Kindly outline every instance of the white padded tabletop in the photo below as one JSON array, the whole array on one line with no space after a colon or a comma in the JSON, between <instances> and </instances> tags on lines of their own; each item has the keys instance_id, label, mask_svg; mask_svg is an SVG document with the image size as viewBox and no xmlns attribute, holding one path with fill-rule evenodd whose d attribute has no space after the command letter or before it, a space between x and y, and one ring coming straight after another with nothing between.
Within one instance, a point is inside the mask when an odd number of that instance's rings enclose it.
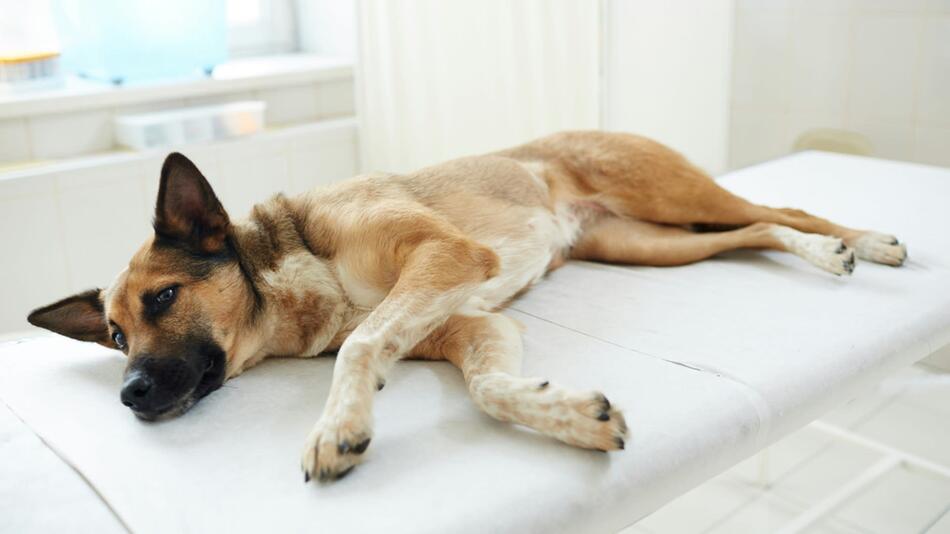
<instances>
[{"instance_id":1,"label":"white padded tabletop","mask_svg":"<svg viewBox=\"0 0 950 534\"><path fill-rule=\"evenodd\" d=\"M298 461L305 436L320 413L329 383L333 359L269 361L231 381L181 418L156 424L141 423L117 401L124 357L106 349L51 336L0 346L0 398L21 421L89 482L103 501L86 494L90 508L108 505L132 532L286 531L349 532L614 532L852 396L863 385L950 343L950 170L817 153L805 153L729 174L720 183L755 202L802 208L841 223L895 234L908 244L910 260L900 269L860 262L852 278L835 278L786 253L738 252L692 266L664 269L571 263L553 273L506 312L525 324L526 373L575 387L600 389L624 410L632 433L625 452L608 454L579 450L487 418L471 404L459 373L447 363L407 362L398 364L376 402L375 435L365 463L344 479L331 485L303 484ZM36 499L39 492L13 493L5 483L3 501ZM9 506L21 528L30 524L23 507ZM8 470L25 478L26 469Z\"/></svg>"}]
</instances>

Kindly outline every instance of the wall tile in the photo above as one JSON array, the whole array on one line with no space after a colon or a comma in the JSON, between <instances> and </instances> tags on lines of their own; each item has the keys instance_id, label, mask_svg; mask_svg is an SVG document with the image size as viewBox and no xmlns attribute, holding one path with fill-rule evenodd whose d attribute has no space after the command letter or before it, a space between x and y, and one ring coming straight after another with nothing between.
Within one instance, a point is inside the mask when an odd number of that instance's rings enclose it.
<instances>
[{"instance_id":1,"label":"wall tile","mask_svg":"<svg viewBox=\"0 0 950 534\"><path fill-rule=\"evenodd\" d=\"M915 147L915 132L913 123L910 119L892 121L875 119L857 120L852 119L847 123L847 128L867 136L872 145L874 157L910 161L914 159Z\"/></svg>"},{"instance_id":2,"label":"wall tile","mask_svg":"<svg viewBox=\"0 0 950 534\"><path fill-rule=\"evenodd\" d=\"M794 0L791 7L793 13L804 13L810 15L826 15L830 14L843 15L850 14L856 5L863 0Z\"/></svg>"},{"instance_id":3,"label":"wall tile","mask_svg":"<svg viewBox=\"0 0 950 534\"><path fill-rule=\"evenodd\" d=\"M930 11L935 12L941 14L950 14L950 0L930 0L928 7Z\"/></svg>"},{"instance_id":4,"label":"wall tile","mask_svg":"<svg viewBox=\"0 0 950 534\"><path fill-rule=\"evenodd\" d=\"M789 44L789 17L784 13L761 13L755 12L745 13L741 11L737 13L734 41L734 64L732 98L735 105L751 108L777 110L784 110L788 101L789 86L788 82Z\"/></svg>"},{"instance_id":5,"label":"wall tile","mask_svg":"<svg viewBox=\"0 0 950 534\"><path fill-rule=\"evenodd\" d=\"M788 147L789 151L793 149L795 142L803 133L813 129L823 129L827 128L840 129L845 128L843 112L834 113L826 112L792 111L788 116L785 125L785 132L783 145Z\"/></svg>"},{"instance_id":6,"label":"wall tile","mask_svg":"<svg viewBox=\"0 0 950 534\"><path fill-rule=\"evenodd\" d=\"M850 18L845 15L817 15L810 13L796 13L791 18L791 35L789 74L789 108L795 110L822 111L834 114L842 114L846 105L848 75Z\"/></svg>"},{"instance_id":7,"label":"wall tile","mask_svg":"<svg viewBox=\"0 0 950 534\"><path fill-rule=\"evenodd\" d=\"M792 2L761 0L739 0L737 4L732 111L733 124L730 154L735 164L757 161L765 154L777 152L774 147L789 144L803 131L819 127L844 127L869 137L876 148L876 156L944 165L950 148L944 133L950 125L950 24L950 0L796 0ZM774 132L766 132L764 123L788 112L777 127L783 130L781 143ZM790 42L785 64L781 55L781 34ZM783 30L782 19L787 19L788 31Z\"/></svg>"},{"instance_id":8,"label":"wall tile","mask_svg":"<svg viewBox=\"0 0 950 534\"><path fill-rule=\"evenodd\" d=\"M56 207L53 180L40 180L29 184L21 183L12 188L6 183L0 184L0 248L5 252L1 268L4 280L4 305L0 307L0 330L7 331L23 330L30 328L25 316L33 309L69 295L67 266L59 215Z\"/></svg>"},{"instance_id":9,"label":"wall tile","mask_svg":"<svg viewBox=\"0 0 950 534\"><path fill-rule=\"evenodd\" d=\"M786 113L782 112L751 110L746 108L734 108L730 128L730 168L738 168L747 166L787 154L791 151L791 144L786 142L786 126L787 120Z\"/></svg>"},{"instance_id":10,"label":"wall tile","mask_svg":"<svg viewBox=\"0 0 950 534\"><path fill-rule=\"evenodd\" d=\"M911 13L918 12L931 7L932 0L860 0L854 5L859 13L877 13L881 14L888 13Z\"/></svg>"},{"instance_id":11,"label":"wall tile","mask_svg":"<svg viewBox=\"0 0 950 534\"><path fill-rule=\"evenodd\" d=\"M142 211L142 164L138 160L97 166L73 171L58 178L58 200L64 223L65 249L70 265L70 290L77 291L91 287L103 287L109 284L117 273L126 266L130 257L150 234L151 211Z\"/></svg>"},{"instance_id":12,"label":"wall tile","mask_svg":"<svg viewBox=\"0 0 950 534\"><path fill-rule=\"evenodd\" d=\"M918 125L915 134L916 146L914 154L914 159L922 163L941 166L950 167L950 126L932 126Z\"/></svg>"},{"instance_id":13,"label":"wall tile","mask_svg":"<svg viewBox=\"0 0 950 534\"><path fill-rule=\"evenodd\" d=\"M289 155L290 193L299 194L319 185L326 185L340 181L355 175L357 171L356 164L357 158L355 138L340 139L329 141L325 139L325 135L309 135L292 141Z\"/></svg>"},{"instance_id":14,"label":"wall tile","mask_svg":"<svg viewBox=\"0 0 950 534\"><path fill-rule=\"evenodd\" d=\"M922 123L950 126L950 15L928 17L924 24L917 113L917 120ZM950 152L950 145L946 148Z\"/></svg>"},{"instance_id":15,"label":"wall tile","mask_svg":"<svg viewBox=\"0 0 950 534\"><path fill-rule=\"evenodd\" d=\"M915 96L915 85L920 44L921 20L913 16L896 14L872 15L859 15L855 20L853 48L854 58L851 72L850 103L849 113L853 119L862 121L885 119L910 119L913 115Z\"/></svg>"},{"instance_id":16,"label":"wall tile","mask_svg":"<svg viewBox=\"0 0 950 534\"><path fill-rule=\"evenodd\" d=\"M345 80L341 81L321 83L317 87L318 116L322 118L353 115L355 111L354 97L354 86L352 80Z\"/></svg>"},{"instance_id":17,"label":"wall tile","mask_svg":"<svg viewBox=\"0 0 950 534\"><path fill-rule=\"evenodd\" d=\"M257 98L264 101L267 106L265 114L267 125L280 124L290 124L315 121L319 116L317 87L311 84L301 86L263 90L257 92Z\"/></svg>"},{"instance_id":18,"label":"wall tile","mask_svg":"<svg viewBox=\"0 0 950 534\"><path fill-rule=\"evenodd\" d=\"M290 187L287 140L282 138L268 139L251 139L232 142L221 145L219 155L221 179L226 185L218 195L233 219L242 218L249 213L252 206L267 199L276 193L288 191Z\"/></svg>"},{"instance_id":19,"label":"wall tile","mask_svg":"<svg viewBox=\"0 0 950 534\"><path fill-rule=\"evenodd\" d=\"M211 95L197 97L193 97L185 99L185 105L190 106L197 106L210 105L228 102L255 100L257 99L254 92L248 91Z\"/></svg>"},{"instance_id":20,"label":"wall tile","mask_svg":"<svg viewBox=\"0 0 950 534\"><path fill-rule=\"evenodd\" d=\"M787 12L790 7L794 4L795 0L737 0L736 5L738 11L749 12L758 11Z\"/></svg>"},{"instance_id":21,"label":"wall tile","mask_svg":"<svg viewBox=\"0 0 950 534\"><path fill-rule=\"evenodd\" d=\"M21 119L0 120L0 164L7 162L25 161L30 159L31 155L30 140L26 120Z\"/></svg>"},{"instance_id":22,"label":"wall tile","mask_svg":"<svg viewBox=\"0 0 950 534\"><path fill-rule=\"evenodd\" d=\"M35 116L29 119L30 140L34 159L60 158L105 151L113 147L113 127L111 111L91 111L87 112Z\"/></svg>"},{"instance_id":23,"label":"wall tile","mask_svg":"<svg viewBox=\"0 0 950 534\"><path fill-rule=\"evenodd\" d=\"M115 115L147 113L179 108L185 106L185 99L174 99L155 102L142 103L128 106L121 106L115 109Z\"/></svg>"}]
</instances>

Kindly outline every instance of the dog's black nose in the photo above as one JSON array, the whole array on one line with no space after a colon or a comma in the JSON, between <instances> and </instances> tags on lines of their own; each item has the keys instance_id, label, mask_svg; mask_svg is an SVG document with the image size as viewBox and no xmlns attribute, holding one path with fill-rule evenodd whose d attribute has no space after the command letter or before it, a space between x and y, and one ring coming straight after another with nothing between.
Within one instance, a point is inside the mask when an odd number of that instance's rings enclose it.
<instances>
[{"instance_id":1,"label":"dog's black nose","mask_svg":"<svg viewBox=\"0 0 950 534\"><path fill-rule=\"evenodd\" d=\"M152 380L145 373L139 372L133 372L127 377L120 394L122 404L134 410L142 410L150 407L150 397L154 389Z\"/></svg>"}]
</instances>

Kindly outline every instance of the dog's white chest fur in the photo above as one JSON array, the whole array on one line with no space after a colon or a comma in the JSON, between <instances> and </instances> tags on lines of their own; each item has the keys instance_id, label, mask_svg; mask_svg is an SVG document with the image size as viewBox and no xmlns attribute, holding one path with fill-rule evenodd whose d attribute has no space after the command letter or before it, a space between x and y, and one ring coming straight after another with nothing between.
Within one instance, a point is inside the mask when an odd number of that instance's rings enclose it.
<instances>
[{"instance_id":1,"label":"dog's white chest fur","mask_svg":"<svg viewBox=\"0 0 950 534\"><path fill-rule=\"evenodd\" d=\"M578 206L564 202L556 205L553 213L545 208L537 208L522 230L514 234L500 237L484 243L492 248L502 261L499 275L485 282L465 304L460 311L466 313L490 311L498 308L522 290L538 281L548 270L551 265L566 256L580 234L586 214Z\"/></svg>"}]
</instances>

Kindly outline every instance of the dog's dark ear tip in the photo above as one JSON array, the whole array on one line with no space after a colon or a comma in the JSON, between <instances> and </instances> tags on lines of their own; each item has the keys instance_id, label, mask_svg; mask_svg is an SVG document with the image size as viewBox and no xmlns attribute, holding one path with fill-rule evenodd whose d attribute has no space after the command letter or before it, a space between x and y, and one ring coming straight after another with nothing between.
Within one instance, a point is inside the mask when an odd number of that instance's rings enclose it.
<instances>
[{"instance_id":1,"label":"dog's dark ear tip","mask_svg":"<svg viewBox=\"0 0 950 534\"><path fill-rule=\"evenodd\" d=\"M184 167L197 172L197 167L188 157L181 153L176 151L168 154L163 161L161 172L161 176L165 177L171 173L175 169L180 169Z\"/></svg>"},{"instance_id":2,"label":"dog's dark ear tip","mask_svg":"<svg viewBox=\"0 0 950 534\"><path fill-rule=\"evenodd\" d=\"M27 315L27 320L31 325L42 328L48 328L48 321L43 320L45 314L50 311L50 308L56 304L52 304L46 306L40 307L33 310Z\"/></svg>"},{"instance_id":3,"label":"dog's dark ear tip","mask_svg":"<svg viewBox=\"0 0 950 534\"><path fill-rule=\"evenodd\" d=\"M190 161L185 155L179 152L175 151L176 152L171 152L167 155L165 159L165 163L180 161Z\"/></svg>"}]
</instances>

